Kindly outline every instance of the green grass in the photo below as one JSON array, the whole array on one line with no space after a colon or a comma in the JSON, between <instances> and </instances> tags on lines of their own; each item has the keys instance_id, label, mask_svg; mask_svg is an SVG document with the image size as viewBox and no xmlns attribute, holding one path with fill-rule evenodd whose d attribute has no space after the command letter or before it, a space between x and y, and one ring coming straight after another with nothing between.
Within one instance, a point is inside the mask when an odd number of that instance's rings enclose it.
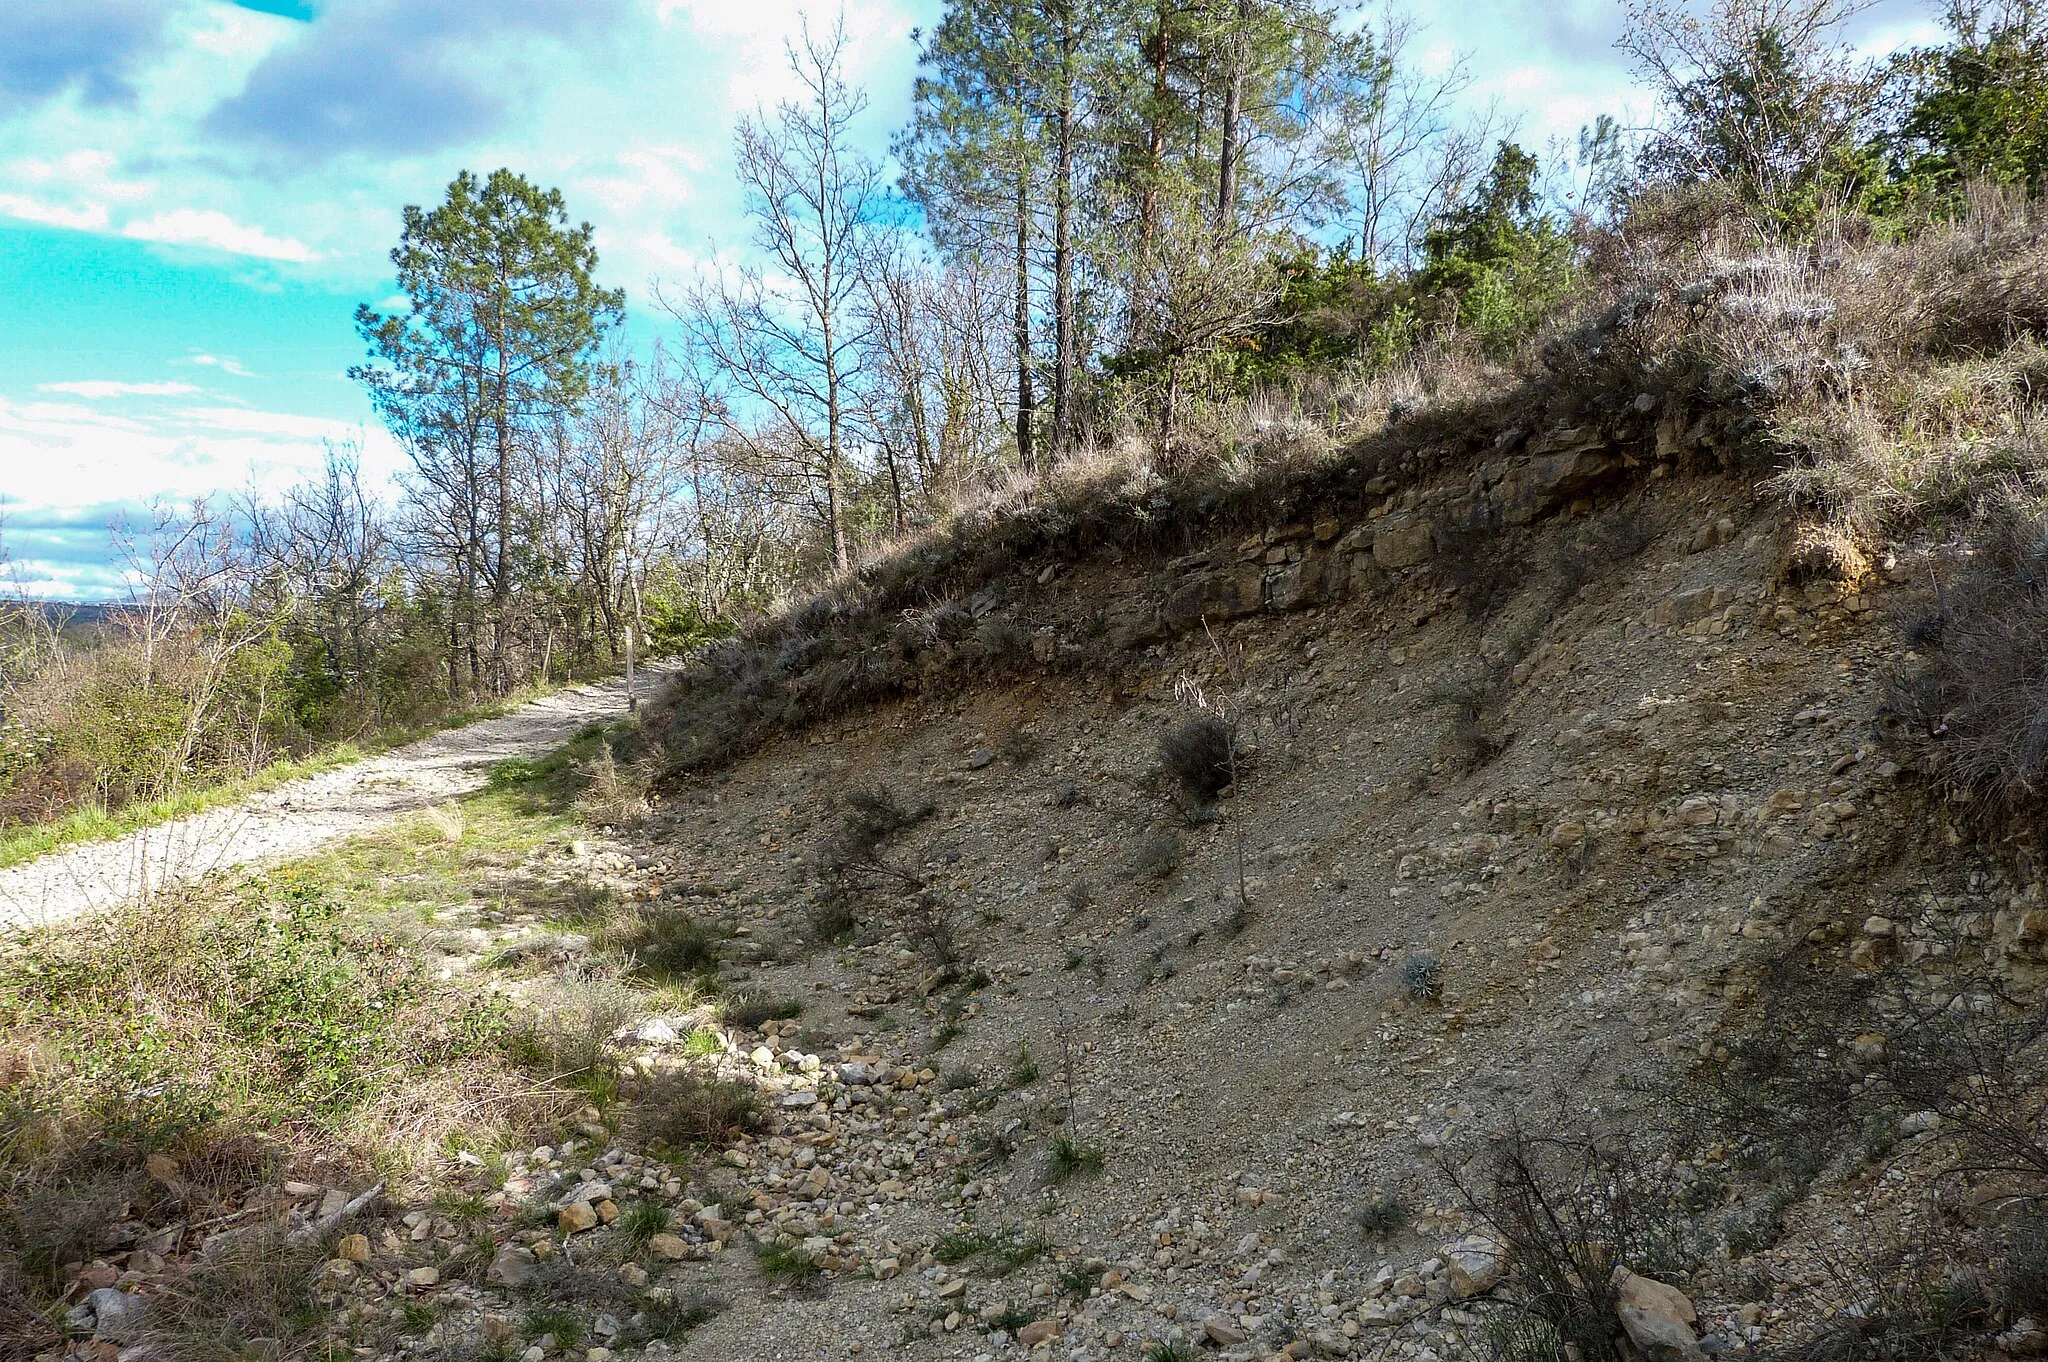
<instances>
[{"instance_id":1,"label":"green grass","mask_svg":"<svg viewBox=\"0 0 2048 1362\"><path fill-rule=\"evenodd\" d=\"M52 822L0 829L0 870L23 863L71 845L115 839L143 829L237 803L287 784L385 752L436 733L503 716L551 692L555 687L525 687L505 697L459 711L429 723L390 728L357 740L339 743L303 757L277 761L243 777L189 788L160 799L109 811L92 804L78 809ZM573 684L588 684L587 676Z\"/></svg>"},{"instance_id":2,"label":"green grass","mask_svg":"<svg viewBox=\"0 0 2048 1362\"><path fill-rule=\"evenodd\" d=\"M762 1243L756 1247L756 1260L765 1278L771 1283L796 1286L803 1286L814 1282L822 1273L823 1269L816 1259L799 1247L774 1243Z\"/></svg>"},{"instance_id":3,"label":"green grass","mask_svg":"<svg viewBox=\"0 0 2048 1362\"><path fill-rule=\"evenodd\" d=\"M1101 1151L1080 1145L1070 1137L1062 1136L1054 1141L1051 1151L1049 1172L1052 1180L1058 1182L1078 1175L1099 1173L1104 1166L1105 1156Z\"/></svg>"}]
</instances>

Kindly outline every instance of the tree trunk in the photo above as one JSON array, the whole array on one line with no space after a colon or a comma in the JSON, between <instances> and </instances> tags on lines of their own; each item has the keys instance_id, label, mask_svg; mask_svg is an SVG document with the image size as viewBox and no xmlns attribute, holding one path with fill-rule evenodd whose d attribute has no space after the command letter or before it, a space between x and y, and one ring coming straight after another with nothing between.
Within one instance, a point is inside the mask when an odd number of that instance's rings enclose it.
<instances>
[{"instance_id":1,"label":"tree trunk","mask_svg":"<svg viewBox=\"0 0 2048 1362\"><path fill-rule=\"evenodd\" d=\"M1240 145L1240 120L1249 36L1247 31L1251 0L1238 0L1237 24L1230 42L1228 81L1222 117L1218 170L1218 195L1214 225L1217 235L1221 238L1234 232Z\"/></svg>"},{"instance_id":2,"label":"tree trunk","mask_svg":"<svg viewBox=\"0 0 2048 1362\"><path fill-rule=\"evenodd\" d=\"M643 630L643 612L639 576L629 555L627 566L628 578L631 591L632 617L627 629L626 652L626 675L629 713L637 713L638 703L636 676L637 647Z\"/></svg>"},{"instance_id":3,"label":"tree trunk","mask_svg":"<svg viewBox=\"0 0 2048 1362\"><path fill-rule=\"evenodd\" d=\"M822 323L826 367L827 413L826 485L828 525L832 543L835 569L843 572L850 566L850 559L844 526L840 481L841 471L839 378L833 353L833 328L827 316Z\"/></svg>"},{"instance_id":4,"label":"tree trunk","mask_svg":"<svg viewBox=\"0 0 2048 1362\"><path fill-rule=\"evenodd\" d=\"M1035 421L1035 398L1032 374L1029 285L1029 223L1030 205L1028 169L1022 164L1023 147L1020 135L1016 193L1016 234L1015 339L1017 351L1017 445L1020 468L1028 472L1034 470L1033 428Z\"/></svg>"},{"instance_id":5,"label":"tree trunk","mask_svg":"<svg viewBox=\"0 0 2048 1362\"><path fill-rule=\"evenodd\" d=\"M509 609L509 547L511 531L511 443L509 425L509 362L504 348L505 324L502 300L499 309L498 382L496 432L497 479L498 487L497 527L498 535L495 554L495 580L493 584L493 683L497 693L502 694L507 690L506 626Z\"/></svg>"},{"instance_id":6,"label":"tree trunk","mask_svg":"<svg viewBox=\"0 0 2048 1362\"><path fill-rule=\"evenodd\" d=\"M1167 0L1159 0L1156 10L1156 25L1149 55L1153 69L1152 103L1149 112L1139 222L1139 252L1131 292L1131 342L1142 343L1150 334L1153 255L1159 208L1159 186L1163 171L1169 67L1169 10Z\"/></svg>"},{"instance_id":7,"label":"tree trunk","mask_svg":"<svg viewBox=\"0 0 2048 1362\"><path fill-rule=\"evenodd\" d=\"M1071 223L1075 94L1074 40L1071 0L1058 4L1060 66L1056 118L1056 170L1054 228L1054 297L1055 351L1051 453L1055 460L1067 454L1072 440L1072 392L1075 363Z\"/></svg>"}]
</instances>

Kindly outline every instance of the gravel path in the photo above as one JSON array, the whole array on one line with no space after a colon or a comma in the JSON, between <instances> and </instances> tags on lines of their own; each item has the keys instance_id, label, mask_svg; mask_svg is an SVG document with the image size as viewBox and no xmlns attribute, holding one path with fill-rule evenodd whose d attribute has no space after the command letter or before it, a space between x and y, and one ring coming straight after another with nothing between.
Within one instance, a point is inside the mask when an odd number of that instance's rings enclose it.
<instances>
[{"instance_id":1,"label":"gravel path","mask_svg":"<svg viewBox=\"0 0 2048 1362\"><path fill-rule=\"evenodd\" d=\"M66 848L0 872L0 931L35 926L110 907L172 883L193 879L222 868L299 856L331 841L384 827L406 815L482 787L490 766L508 758L540 755L555 748L588 723L618 717L626 708L624 682L616 680L557 692L505 716L438 733L406 747L285 785L238 805L222 807L111 840ZM648 695L658 678L643 675L640 692Z\"/></svg>"}]
</instances>

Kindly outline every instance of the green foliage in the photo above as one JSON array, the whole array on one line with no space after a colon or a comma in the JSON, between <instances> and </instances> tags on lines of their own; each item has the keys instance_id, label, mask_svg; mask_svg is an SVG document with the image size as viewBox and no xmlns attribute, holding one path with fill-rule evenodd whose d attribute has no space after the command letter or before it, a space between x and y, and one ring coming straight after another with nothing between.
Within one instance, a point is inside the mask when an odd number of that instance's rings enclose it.
<instances>
[{"instance_id":1,"label":"green foliage","mask_svg":"<svg viewBox=\"0 0 2048 1362\"><path fill-rule=\"evenodd\" d=\"M490 1045L503 1023L500 1010L481 1001L428 1017L420 1009L433 980L420 958L393 936L340 923L341 901L329 886L285 870L242 883L216 901L179 904L150 923L119 961L64 937L35 938L0 982L0 1000L22 1023L64 1038L64 1083L104 1129L148 1143L230 1112L258 1124L338 1123L408 1072L419 1072Z\"/></svg>"},{"instance_id":2,"label":"green foliage","mask_svg":"<svg viewBox=\"0 0 2048 1362\"><path fill-rule=\"evenodd\" d=\"M1474 336L1485 353L1503 355L1552 311L1573 282L1571 240L1543 208L1535 186L1538 160L1513 143L1501 142L1490 171L1467 200L1453 208L1423 239L1423 261L1410 284L1420 300L1448 300L1453 324Z\"/></svg>"},{"instance_id":3,"label":"green foliage","mask_svg":"<svg viewBox=\"0 0 2048 1362\"><path fill-rule=\"evenodd\" d=\"M1966 0L1947 11L1953 39L1946 45L1915 50L1894 58L1889 72L1895 103L1904 109L1890 138L1894 173L1882 207L1955 212L1969 183L1979 179L2037 194L2048 188L2048 7L2040 0Z\"/></svg>"},{"instance_id":4,"label":"green foliage","mask_svg":"<svg viewBox=\"0 0 2048 1362\"><path fill-rule=\"evenodd\" d=\"M679 589L649 589L642 597L642 610L646 657L657 658L684 654L708 642L733 636L737 627L727 620L706 620L699 604L683 595Z\"/></svg>"}]
</instances>

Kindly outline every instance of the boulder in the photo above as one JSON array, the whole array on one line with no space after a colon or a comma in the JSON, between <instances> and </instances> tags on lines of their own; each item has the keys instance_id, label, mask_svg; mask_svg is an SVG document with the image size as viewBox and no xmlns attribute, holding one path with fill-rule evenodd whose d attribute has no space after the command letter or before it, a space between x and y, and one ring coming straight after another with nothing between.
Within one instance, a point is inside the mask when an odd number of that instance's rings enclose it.
<instances>
[{"instance_id":1,"label":"boulder","mask_svg":"<svg viewBox=\"0 0 2048 1362\"><path fill-rule=\"evenodd\" d=\"M537 1260L531 1251L519 1245L507 1244L499 1247L488 1266L486 1277L490 1284L516 1289L525 1285L532 1279L537 1265Z\"/></svg>"},{"instance_id":2,"label":"boulder","mask_svg":"<svg viewBox=\"0 0 2048 1362\"><path fill-rule=\"evenodd\" d=\"M1019 1329L1016 1335L1016 1340L1019 1345L1027 1349L1033 1349L1058 1337L1061 1331L1059 1323L1053 1320L1041 1320L1026 1325Z\"/></svg>"},{"instance_id":3,"label":"boulder","mask_svg":"<svg viewBox=\"0 0 2048 1362\"><path fill-rule=\"evenodd\" d=\"M1627 1335L1651 1362L1706 1362L1695 1329L1698 1314L1689 1298L1677 1288L1636 1274L1624 1266L1617 1266L1611 1280L1615 1292L1617 1317Z\"/></svg>"}]
</instances>

